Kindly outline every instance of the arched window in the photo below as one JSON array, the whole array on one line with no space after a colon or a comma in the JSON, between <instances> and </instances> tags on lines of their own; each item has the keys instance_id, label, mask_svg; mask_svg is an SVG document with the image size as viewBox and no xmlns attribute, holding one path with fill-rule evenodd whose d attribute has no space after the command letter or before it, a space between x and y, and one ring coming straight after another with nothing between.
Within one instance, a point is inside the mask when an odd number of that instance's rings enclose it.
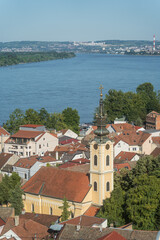
<instances>
[{"instance_id":1,"label":"arched window","mask_svg":"<svg viewBox=\"0 0 160 240\"><path fill-rule=\"evenodd\" d=\"M109 160L110 158L108 154L106 157L106 166L109 166Z\"/></svg>"},{"instance_id":2,"label":"arched window","mask_svg":"<svg viewBox=\"0 0 160 240\"><path fill-rule=\"evenodd\" d=\"M31 211L34 212L34 204L32 204L31 207Z\"/></svg>"},{"instance_id":3,"label":"arched window","mask_svg":"<svg viewBox=\"0 0 160 240\"><path fill-rule=\"evenodd\" d=\"M97 166L97 155L94 155L94 165Z\"/></svg>"},{"instance_id":4,"label":"arched window","mask_svg":"<svg viewBox=\"0 0 160 240\"><path fill-rule=\"evenodd\" d=\"M97 182L94 182L94 191L97 191Z\"/></svg>"},{"instance_id":5,"label":"arched window","mask_svg":"<svg viewBox=\"0 0 160 240\"><path fill-rule=\"evenodd\" d=\"M108 181L106 184L106 191L110 191L110 183Z\"/></svg>"},{"instance_id":6,"label":"arched window","mask_svg":"<svg viewBox=\"0 0 160 240\"><path fill-rule=\"evenodd\" d=\"M51 206L50 209L50 215L53 215L53 211Z\"/></svg>"}]
</instances>

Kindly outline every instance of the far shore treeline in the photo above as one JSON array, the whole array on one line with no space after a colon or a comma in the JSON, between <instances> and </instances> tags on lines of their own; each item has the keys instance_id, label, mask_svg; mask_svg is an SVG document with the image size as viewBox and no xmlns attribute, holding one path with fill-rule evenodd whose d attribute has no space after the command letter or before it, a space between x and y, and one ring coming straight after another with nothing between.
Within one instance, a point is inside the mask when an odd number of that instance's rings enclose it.
<instances>
[{"instance_id":1,"label":"far shore treeline","mask_svg":"<svg viewBox=\"0 0 160 240\"><path fill-rule=\"evenodd\" d=\"M155 92L152 84L148 82L142 84L137 87L136 92L126 92L118 91L113 89L109 90L104 99L104 110L107 115L107 123L113 123L116 118L120 118L124 116L128 122L142 127L145 123L146 116L149 112L154 111L160 112L160 91ZM25 112L20 109L16 109L10 114L9 119L2 125L6 130L12 134L18 130L20 125L27 124L43 124L48 129L56 129L57 131L65 128L69 128L79 134L79 129L80 117L77 110L68 107L68 108L63 110L62 113L48 113L46 109L42 108L38 111L31 109L27 109ZM99 109L97 107L96 111Z\"/></svg>"},{"instance_id":2,"label":"far shore treeline","mask_svg":"<svg viewBox=\"0 0 160 240\"><path fill-rule=\"evenodd\" d=\"M52 51L50 52L6 52L0 53L0 66L4 66L20 64L25 63L37 62L53 60L59 59L70 58L75 57L75 54L72 52L60 52Z\"/></svg>"}]
</instances>

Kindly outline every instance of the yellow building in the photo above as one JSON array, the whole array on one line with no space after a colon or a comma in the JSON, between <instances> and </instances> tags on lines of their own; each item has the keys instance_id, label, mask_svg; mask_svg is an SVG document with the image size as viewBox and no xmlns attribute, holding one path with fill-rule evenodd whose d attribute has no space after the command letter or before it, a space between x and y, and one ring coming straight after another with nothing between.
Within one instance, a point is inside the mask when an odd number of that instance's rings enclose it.
<instances>
[{"instance_id":1,"label":"yellow building","mask_svg":"<svg viewBox=\"0 0 160 240\"><path fill-rule=\"evenodd\" d=\"M102 86L101 91L99 107L99 112L96 117L97 127L95 131L96 138L91 142L90 147L90 170L89 174L50 167L44 167L39 170L23 187L24 193L25 191L24 204L25 210L28 212L34 212L38 213L45 214L61 215L62 210L58 207L62 206L64 196L67 198L72 214L75 217L81 215L92 205L99 206L103 205L103 200L110 197L110 194L113 189L113 142L107 138L108 131L106 128L106 116L104 113L103 109Z\"/></svg>"}]
</instances>

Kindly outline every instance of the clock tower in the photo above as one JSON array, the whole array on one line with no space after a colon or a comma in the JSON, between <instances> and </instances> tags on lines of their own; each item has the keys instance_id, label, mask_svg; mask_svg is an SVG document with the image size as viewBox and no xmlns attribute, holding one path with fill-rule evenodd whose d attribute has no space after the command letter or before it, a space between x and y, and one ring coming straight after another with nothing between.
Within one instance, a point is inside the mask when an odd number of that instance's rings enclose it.
<instances>
[{"instance_id":1,"label":"clock tower","mask_svg":"<svg viewBox=\"0 0 160 240\"><path fill-rule=\"evenodd\" d=\"M109 133L107 129L106 128L106 119L107 117L105 113L104 115L103 102L103 96L102 91L103 87L101 86L100 85L101 95L100 93L99 110L97 115L96 113L96 124L97 128L94 132L96 136L90 145L90 183L92 186L92 203L95 205L99 206L103 205L103 200L110 197L110 195L113 189L113 143L107 136Z\"/></svg>"}]
</instances>

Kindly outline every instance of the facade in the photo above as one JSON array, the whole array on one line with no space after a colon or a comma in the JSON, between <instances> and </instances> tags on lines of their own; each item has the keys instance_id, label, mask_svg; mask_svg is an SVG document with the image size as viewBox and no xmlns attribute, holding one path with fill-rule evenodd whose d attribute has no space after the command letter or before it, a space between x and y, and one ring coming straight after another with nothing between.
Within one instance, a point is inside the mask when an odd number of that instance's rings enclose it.
<instances>
[{"instance_id":1,"label":"facade","mask_svg":"<svg viewBox=\"0 0 160 240\"><path fill-rule=\"evenodd\" d=\"M148 115L147 113L146 120L146 129L154 129L159 130L160 128L160 114L154 111L150 112Z\"/></svg>"},{"instance_id":2,"label":"facade","mask_svg":"<svg viewBox=\"0 0 160 240\"><path fill-rule=\"evenodd\" d=\"M17 155L20 157L27 157L35 155L45 155L43 154L47 151L53 151L56 146L58 145L58 138L49 133L42 131L34 130L36 131L30 130L19 130L18 132L13 135L5 142L4 147L4 152L7 153L12 153Z\"/></svg>"},{"instance_id":3,"label":"facade","mask_svg":"<svg viewBox=\"0 0 160 240\"><path fill-rule=\"evenodd\" d=\"M2 127L0 127L0 153L3 152L4 152L4 144L6 140L10 137L10 134Z\"/></svg>"}]
</instances>

